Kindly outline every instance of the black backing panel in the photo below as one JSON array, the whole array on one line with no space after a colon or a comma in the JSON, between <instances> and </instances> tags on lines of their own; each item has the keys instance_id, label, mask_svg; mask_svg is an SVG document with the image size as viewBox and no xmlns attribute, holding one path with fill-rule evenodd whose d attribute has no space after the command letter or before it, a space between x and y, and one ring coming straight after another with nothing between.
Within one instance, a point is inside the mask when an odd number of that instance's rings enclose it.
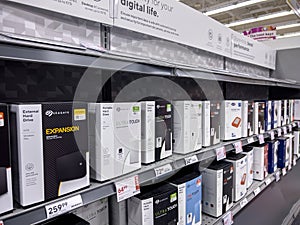
<instances>
[{"instance_id":1,"label":"black backing panel","mask_svg":"<svg viewBox=\"0 0 300 225\"><path fill-rule=\"evenodd\" d=\"M267 86L257 85L247 84L231 83L227 82L225 86L225 91L224 95L226 100L263 100L268 99L269 93L268 88Z\"/></svg>"}]
</instances>

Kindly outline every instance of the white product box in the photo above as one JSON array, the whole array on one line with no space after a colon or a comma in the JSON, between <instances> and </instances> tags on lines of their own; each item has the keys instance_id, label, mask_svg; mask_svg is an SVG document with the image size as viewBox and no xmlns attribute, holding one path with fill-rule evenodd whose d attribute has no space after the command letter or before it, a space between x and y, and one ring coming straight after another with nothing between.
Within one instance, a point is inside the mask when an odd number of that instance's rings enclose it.
<instances>
[{"instance_id":1,"label":"white product box","mask_svg":"<svg viewBox=\"0 0 300 225\"><path fill-rule=\"evenodd\" d=\"M268 146L267 144L263 144L263 145L253 147L253 178L256 180L262 181L267 175L268 157Z\"/></svg>"},{"instance_id":2,"label":"white product box","mask_svg":"<svg viewBox=\"0 0 300 225\"><path fill-rule=\"evenodd\" d=\"M34 204L45 200L49 200L88 186L90 184L88 138L88 127L87 104L83 103L44 103L40 104L20 104L11 106L11 123L13 135L12 141L14 161L16 168L14 172L16 200L23 206Z\"/></svg>"},{"instance_id":3,"label":"white product box","mask_svg":"<svg viewBox=\"0 0 300 225\"><path fill-rule=\"evenodd\" d=\"M288 164L291 165L292 165L293 161L293 157L294 149L293 151L294 143L294 135L290 134L284 136L287 138L287 144L286 142L287 148L287 156L286 156L288 159Z\"/></svg>"},{"instance_id":4,"label":"white product box","mask_svg":"<svg viewBox=\"0 0 300 225\"><path fill-rule=\"evenodd\" d=\"M252 136L254 134L255 130L255 125L257 125L257 133L258 131L258 112L257 114L258 109L258 105L255 105L254 101L248 101L248 107L247 122L248 120L247 129L247 136Z\"/></svg>"},{"instance_id":5,"label":"white product box","mask_svg":"<svg viewBox=\"0 0 300 225\"><path fill-rule=\"evenodd\" d=\"M281 100L281 119L282 123L281 121L281 126L287 125L288 117L287 112L288 114L288 101L286 100Z\"/></svg>"},{"instance_id":6,"label":"white product box","mask_svg":"<svg viewBox=\"0 0 300 225\"><path fill-rule=\"evenodd\" d=\"M260 103L256 102L254 104L254 134L258 135L259 133L260 135L261 124L261 120L258 119L262 117L259 116L259 104Z\"/></svg>"},{"instance_id":7,"label":"white product box","mask_svg":"<svg viewBox=\"0 0 300 225\"><path fill-rule=\"evenodd\" d=\"M294 156L295 154L298 159L300 156L299 141L300 143L300 130L297 129L293 134L294 134Z\"/></svg>"},{"instance_id":8,"label":"white product box","mask_svg":"<svg viewBox=\"0 0 300 225\"><path fill-rule=\"evenodd\" d=\"M109 224L112 225L127 225L127 200L124 200L120 202L117 202L117 198L116 195L109 197Z\"/></svg>"},{"instance_id":9,"label":"white product box","mask_svg":"<svg viewBox=\"0 0 300 225\"><path fill-rule=\"evenodd\" d=\"M300 99L296 99L294 102L294 120L300 120Z\"/></svg>"},{"instance_id":10,"label":"white product box","mask_svg":"<svg viewBox=\"0 0 300 225\"><path fill-rule=\"evenodd\" d=\"M278 111L279 113L278 106L278 101L272 101L272 110L271 125L271 129L274 129L278 127Z\"/></svg>"},{"instance_id":11,"label":"white product box","mask_svg":"<svg viewBox=\"0 0 300 225\"><path fill-rule=\"evenodd\" d=\"M252 185L253 181L253 158L254 160L253 151L253 147L244 147L243 150L243 155L244 153L247 157L247 172L246 187L248 188Z\"/></svg>"},{"instance_id":12,"label":"white product box","mask_svg":"<svg viewBox=\"0 0 300 225\"><path fill-rule=\"evenodd\" d=\"M294 105L295 101L292 99L290 99L289 102L289 113L290 123L294 121Z\"/></svg>"},{"instance_id":13,"label":"white product box","mask_svg":"<svg viewBox=\"0 0 300 225\"><path fill-rule=\"evenodd\" d=\"M141 102L141 139L142 137L141 144L141 162L146 164L150 163L155 162L155 101L143 101L145 102Z\"/></svg>"},{"instance_id":14,"label":"white product box","mask_svg":"<svg viewBox=\"0 0 300 225\"><path fill-rule=\"evenodd\" d=\"M123 175L141 168L141 103L90 103L89 106L90 126L90 130L89 134L90 138L90 148L92 153L91 162L91 177L99 181L103 181Z\"/></svg>"},{"instance_id":15,"label":"white product box","mask_svg":"<svg viewBox=\"0 0 300 225\"><path fill-rule=\"evenodd\" d=\"M81 207L72 212L74 213L74 214L80 217L86 221L89 222L90 225L110 225L109 220L109 219L108 199L104 198L88 205Z\"/></svg>"},{"instance_id":16,"label":"white product box","mask_svg":"<svg viewBox=\"0 0 300 225\"><path fill-rule=\"evenodd\" d=\"M256 102L257 105L258 103L258 109L257 113L258 117L258 133L256 134L261 134L265 133L266 121L266 103L264 102Z\"/></svg>"},{"instance_id":17,"label":"white product box","mask_svg":"<svg viewBox=\"0 0 300 225\"><path fill-rule=\"evenodd\" d=\"M242 115L241 119L242 117L241 130L242 128L241 136L243 137L247 137L248 135L248 127L248 123L251 123L250 121L248 122L248 101L242 101ZM251 124L249 127L250 127L249 129L251 129ZM250 103L251 105L251 102Z\"/></svg>"},{"instance_id":18,"label":"white product box","mask_svg":"<svg viewBox=\"0 0 300 225\"><path fill-rule=\"evenodd\" d=\"M282 105L281 101L282 102L281 100L276 100L278 101L274 101L276 102L278 111L276 112L278 113L277 116L277 127L281 127L282 125L282 118L281 120L282 114Z\"/></svg>"},{"instance_id":19,"label":"white product box","mask_svg":"<svg viewBox=\"0 0 300 225\"><path fill-rule=\"evenodd\" d=\"M242 125L242 101L238 101L238 100L234 101L230 100L224 100L226 101L222 101L221 110L221 140L231 140L241 138L242 130L241 123Z\"/></svg>"},{"instance_id":20,"label":"white product box","mask_svg":"<svg viewBox=\"0 0 300 225\"><path fill-rule=\"evenodd\" d=\"M272 101L265 101L265 119L264 130L267 131L271 130L272 126Z\"/></svg>"},{"instance_id":21,"label":"white product box","mask_svg":"<svg viewBox=\"0 0 300 225\"><path fill-rule=\"evenodd\" d=\"M202 174L203 180L203 212L215 217L218 217L227 212L233 205L233 175L234 171L232 163L224 161L220 161L218 162L213 162L209 167L204 169Z\"/></svg>"},{"instance_id":22,"label":"white product box","mask_svg":"<svg viewBox=\"0 0 300 225\"><path fill-rule=\"evenodd\" d=\"M202 148L202 101L173 101L174 117L174 121L173 119L174 125L174 153L185 154L198 150Z\"/></svg>"},{"instance_id":23,"label":"white product box","mask_svg":"<svg viewBox=\"0 0 300 225\"><path fill-rule=\"evenodd\" d=\"M226 161L231 162L233 165L234 170L233 181L233 201L236 202L240 200L246 194L247 190L247 156L244 154L229 154L226 159Z\"/></svg>"},{"instance_id":24,"label":"white product box","mask_svg":"<svg viewBox=\"0 0 300 225\"><path fill-rule=\"evenodd\" d=\"M205 146L206 147L211 145L210 142L210 101L204 101L203 104L202 120L203 134L203 146Z\"/></svg>"}]
</instances>

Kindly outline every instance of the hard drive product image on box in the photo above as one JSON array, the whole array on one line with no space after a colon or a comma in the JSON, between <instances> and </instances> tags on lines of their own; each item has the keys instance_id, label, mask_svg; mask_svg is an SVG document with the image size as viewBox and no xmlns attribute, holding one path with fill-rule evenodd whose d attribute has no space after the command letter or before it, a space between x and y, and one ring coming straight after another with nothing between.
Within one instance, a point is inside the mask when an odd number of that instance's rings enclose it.
<instances>
[{"instance_id":1,"label":"hard drive product image on box","mask_svg":"<svg viewBox=\"0 0 300 225\"><path fill-rule=\"evenodd\" d=\"M177 225L178 221L178 197L177 188L170 184L158 184L140 188L142 193L129 199L128 200L128 225L160 225L164 224L173 225Z\"/></svg>"},{"instance_id":2,"label":"hard drive product image on box","mask_svg":"<svg viewBox=\"0 0 300 225\"><path fill-rule=\"evenodd\" d=\"M178 190L178 225L200 225L202 221L201 211L202 209L201 200L202 202L202 177L200 172L188 172L184 169L177 174L171 178L169 182L175 186Z\"/></svg>"},{"instance_id":3,"label":"hard drive product image on box","mask_svg":"<svg viewBox=\"0 0 300 225\"><path fill-rule=\"evenodd\" d=\"M242 101L238 101L238 100L234 101L230 100L225 100L227 101L222 101L221 108L221 139L225 141L227 140L231 140L241 138L242 134Z\"/></svg>"},{"instance_id":4,"label":"hard drive product image on box","mask_svg":"<svg viewBox=\"0 0 300 225\"><path fill-rule=\"evenodd\" d=\"M267 176L268 172L268 144L261 144L263 145L253 146L253 178L256 180L262 181Z\"/></svg>"},{"instance_id":5,"label":"hard drive product image on box","mask_svg":"<svg viewBox=\"0 0 300 225\"><path fill-rule=\"evenodd\" d=\"M231 162L233 165L234 170L233 179L233 201L236 202L240 200L246 194L247 190L247 156L244 154L237 154L233 153L227 155L226 161Z\"/></svg>"},{"instance_id":6,"label":"hard drive product image on box","mask_svg":"<svg viewBox=\"0 0 300 225\"><path fill-rule=\"evenodd\" d=\"M123 175L141 168L141 103L89 103L89 128L91 156L91 177L96 180L103 181Z\"/></svg>"},{"instance_id":7,"label":"hard drive product image on box","mask_svg":"<svg viewBox=\"0 0 300 225\"><path fill-rule=\"evenodd\" d=\"M248 189L252 184L253 182L253 147L249 146L245 146L244 148L243 146L243 152L241 153L247 155L247 174L246 185Z\"/></svg>"},{"instance_id":8,"label":"hard drive product image on box","mask_svg":"<svg viewBox=\"0 0 300 225\"><path fill-rule=\"evenodd\" d=\"M271 122L271 129L274 129L278 127L278 111L279 113L278 106L278 101L271 101L272 103L272 107Z\"/></svg>"},{"instance_id":9,"label":"hard drive product image on box","mask_svg":"<svg viewBox=\"0 0 300 225\"><path fill-rule=\"evenodd\" d=\"M80 189L89 186L89 160L88 137L88 126L87 103L66 103L60 103L22 104L11 105L11 117L13 152L14 159L19 167L15 169L15 174L14 178L18 188L16 196L17 201L23 206L27 206L38 202L52 199Z\"/></svg>"},{"instance_id":10,"label":"hard drive product image on box","mask_svg":"<svg viewBox=\"0 0 300 225\"><path fill-rule=\"evenodd\" d=\"M1 144L0 151L0 214L13 210L13 199L12 180L11 160L10 137L10 131L9 120L8 105L0 103L0 140Z\"/></svg>"},{"instance_id":11,"label":"hard drive product image on box","mask_svg":"<svg viewBox=\"0 0 300 225\"><path fill-rule=\"evenodd\" d=\"M287 100L281 100L281 126L287 125L288 118L287 113L288 115L288 105Z\"/></svg>"},{"instance_id":12,"label":"hard drive product image on box","mask_svg":"<svg viewBox=\"0 0 300 225\"><path fill-rule=\"evenodd\" d=\"M270 174L274 173L277 169L278 157L278 145L279 145L278 141L274 140L268 142L268 173Z\"/></svg>"},{"instance_id":13,"label":"hard drive product image on box","mask_svg":"<svg viewBox=\"0 0 300 225\"><path fill-rule=\"evenodd\" d=\"M248 101L242 101L242 115L241 119L242 117L241 126L242 131L241 133L241 137L247 137L248 135L248 123L252 123L250 122L252 121L248 122ZM251 126L250 124L250 128L251 130ZM250 103L251 105L251 100Z\"/></svg>"},{"instance_id":14,"label":"hard drive product image on box","mask_svg":"<svg viewBox=\"0 0 300 225\"><path fill-rule=\"evenodd\" d=\"M289 162L288 153L289 149L287 147L287 139L286 137L282 137L277 139L279 141L278 152L278 162L277 164L278 168L283 168L287 167Z\"/></svg>"},{"instance_id":15,"label":"hard drive product image on box","mask_svg":"<svg viewBox=\"0 0 300 225\"><path fill-rule=\"evenodd\" d=\"M265 101L265 109L264 118L265 116L264 121L265 121L264 126L264 130L266 131L271 130L272 124L272 101Z\"/></svg>"},{"instance_id":16,"label":"hard drive product image on box","mask_svg":"<svg viewBox=\"0 0 300 225\"><path fill-rule=\"evenodd\" d=\"M202 101L173 101L174 121L174 153L185 154L198 150L202 148Z\"/></svg>"},{"instance_id":17,"label":"hard drive product image on box","mask_svg":"<svg viewBox=\"0 0 300 225\"><path fill-rule=\"evenodd\" d=\"M233 164L229 162L223 161L218 162L214 161L208 168L204 168L202 173L203 181L203 212L210 215L215 217L219 217L230 209L233 205L233 172L234 174Z\"/></svg>"}]
</instances>

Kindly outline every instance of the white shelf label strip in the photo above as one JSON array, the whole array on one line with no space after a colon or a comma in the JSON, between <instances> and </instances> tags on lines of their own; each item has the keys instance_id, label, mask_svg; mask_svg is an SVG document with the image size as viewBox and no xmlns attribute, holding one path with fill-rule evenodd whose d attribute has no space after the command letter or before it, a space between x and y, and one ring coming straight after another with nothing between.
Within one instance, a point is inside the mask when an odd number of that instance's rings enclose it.
<instances>
[{"instance_id":1,"label":"white shelf label strip","mask_svg":"<svg viewBox=\"0 0 300 225\"><path fill-rule=\"evenodd\" d=\"M156 178L157 177L159 177L166 174L171 172L173 170L171 164L167 164L165 165L154 169L155 171Z\"/></svg>"},{"instance_id":2,"label":"white shelf label strip","mask_svg":"<svg viewBox=\"0 0 300 225\"><path fill-rule=\"evenodd\" d=\"M199 161L197 156L195 155L193 155L193 156L185 158L185 164L188 165L195 163Z\"/></svg>"},{"instance_id":3,"label":"white shelf label strip","mask_svg":"<svg viewBox=\"0 0 300 225\"><path fill-rule=\"evenodd\" d=\"M261 191L260 187L257 188L253 191L255 192L253 192L256 197Z\"/></svg>"},{"instance_id":4,"label":"white shelf label strip","mask_svg":"<svg viewBox=\"0 0 300 225\"><path fill-rule=\"evenodd\" d=\"M243 199L240 203L240 207L243 208L248 204L248 201L246 197L245 199Z\"/></svg>"}]
</instances>

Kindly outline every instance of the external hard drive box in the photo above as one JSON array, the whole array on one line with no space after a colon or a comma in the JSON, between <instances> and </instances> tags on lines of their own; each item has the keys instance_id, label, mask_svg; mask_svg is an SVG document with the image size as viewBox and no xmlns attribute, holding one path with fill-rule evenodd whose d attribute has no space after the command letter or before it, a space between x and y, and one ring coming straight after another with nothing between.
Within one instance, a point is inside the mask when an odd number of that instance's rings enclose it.
<instances>
[{"instance_id":1,"label":"external hard drive box","mask_svg":"<svg viewBox=\"0 0 300 225\"><path fill-rule=\"evenodd\" d=\"M9 117L8 106L5 104L0 104L0 139L1 143L0 154L0 214L13 210L13 200L12 179L11 163L10 140L10 134Z\"/></svg>"},{"instance_id":2,"label":"external hard drive box","mask_svg":"<svg viewBox=\"0 0 300 225\"><path fill-rule=\"evenodd\" d=\"M279 141L278 152L278 168L284 168L288 166L289 162L288 153L289 155L289 150L287 145L288 145L286 137L282 137L277 139Z\"/></svg>"},{"instance_id":3,"label":"external hard drive box","mask_svg":"<svg viewBox=\"0 0 300 225\"><path fill-rule=\"evenodd\" d=\"M300 154L299 144L300 140L300 129L298 128L296 128L293 133L294 135L294 156L295 154L296 158L299 158Z\"/></svg>"},{"instance_id":4,"label":"external hard drive box","mask_svg":"<svg viewBox=\"0 0 300 225\"><path fill-rule=\"evenodd\" d=\"M292 166L293 161L293 157L294 149L293 151L294 143L294 135L290 134L289 134L285 136L287 139L287 156L286 156L288 159L288 164Z\"/></svg>"},{"instance_id":5,"label":"external hard drive box","mask_svg":"<svg viewBox=\"0 0 300 225\"><path fill-rule=\"evenodd\" d=\"M185 154L198 150L202 148L202 101L173 101L174 117L174 153Z\"/></svg>"},{"instance_id":6,"label":"external hard drive box","mask_svg":"<svg viewBox=\"0 0 300 225\"><path fill-rule=\"evenodd\" d=\"M285 120L286 125L290 124L291 122L291 111L290 113L291 108L290 104L290 100L283 100L286 101L286 117L285 118L286 122Z\"/></svg>"},{"instance_id":7,"label":"external hard drive box","mask_svg":"<svg viewBox=\"0 0 300 225\"><path fill-rule=\"evenodd\" d=\"M300 119L300 99L295 99L294 102L294 120L299 121Z\"/></svg>"},{"instance_id":8,"label":"external hard drive box","mask_svg":"<svg viewBox=\"0 0 300 225\"><path fill-rule=\"evenodd\" d=\"M253 182L253 147L248 146L244 146L246 147L243 147L243 152L241 153L247 155L247 174L246 185L248 189L252 184Z\"/></svg>"},{"instance_id":9,"label":"external hard drive box","mask_svg":"<svg viewBox=\"0 0 300 225\"><path fill-rule=\"evenodd\" d=\"M201 172L183 173L180 172L170 179L170 183L177 187L178 193L178 225L200 225L202 221L202 217L201 213L202 209L202 177L200 173Z\"/></svg>"},{"instance_id":10,"label":"external hard drive box","mask_svg":"<svg viewBox=\"0 0 300 225\"><path fill-rule=\"evenodd\" d=\"M264 118L265 116L264 121L265 121L264 126L264 130L267 131L271 130L272 124L272 101L265 101L265 111Z\"/></svg>"},{"instance_id":11,"label":"external hard drive box","mask_svg":"<svg viewBox=\"0 0 300 225\"><path fill-rule=\"evenodd\" d=\"M288 118L287 113L288 115L288 104L287 102L289 101L285 100L281 100L281 126L287 125Z\"/></svg>"},{"instance_id":12,"label":"external hard drive box","mask_svg":"<svg viewBox=\"0 0 300 225\"><path fill-rule=\"evenodd\" d=\"M177 225L178 221L178 199L177 188L170 184L164 184L162 185L156 185L148 187L141 188L141 194L128 199L128 225L160 225L164 224L173 225Z\"/></svg>"},{"instance_id":13,"label":"external hard drive box","mask_svg":"<svg viewBox=\"0 0 300 225\"><path fill-rule=\"evenodd\" d=\"M254 101L248 101L248 117L247 122L248 120L247 129L247 136L251 136L255 133L258 133L258 105L255 104Z\"/></svg>"},{"instance_id":14,"label":"external hard drive box","mask_svg":"<svg viewBox=\"0 0 300 225\"><path fill-rule=\"evenodd\" d=\"M203 101L203 111L202 115L203 121L202 125L203 129L203 146L207 147L213 145L220 143L220 128L221 130L220 123L220 117L221 103L218 101Z\"/></svg>"},{"instance_id":15,"label":"external hard drive box","mask_svg":"<svg viewBox=\"0 0 300 225\"><path fill-rule=\"evenodd\" d=\"M13 160L15 167L14 171L15 191L15 198L23 207L46 200L52 199L85 187L89 186L89 160L88 137L88 126L87 103L64 103L19 104L11 105L11 128Z\"/></svg>"},{"instance_id":16,"label":"external hard drive box","mask_svg":"<svg viewBox=\"0 0 300 225\"><path fill-rule=\"evenodd\" d=\"M263 145L255 146L253 148L253 169L254 173L253 178L256 180L262 181L267 176L268 166L268 145L266 144L261 144Z\"/></svg>"},{"instance_id":17,"label":"external hard drive box","mask_svg":"<svg viewBox=\"0 0 300 225\"><path fill-rule=\"evenodd\" d=\"M141 102L141 139L142 137L141 144L141 162L146 164L150 163L155 162L155 101L143 101L145 102Z\"/></svg>"},{"instance_id":18,"label":"external hard drive box","mask_svg":"<svg viewBox=\"0 0 300 225\"><path fill-rule=\"evenodd\" d=\"M294 99L290 99L289 102L289 114L290 122L291 124L294 120Z\"/></svg>"},{"instance_id":19,"label":"external hard drive box","mask_svg":"<svg viewBox=\"0 0 300 225\"><path fill-rule=\"evenodd\" d=\"M122 200L124 201L117 202L117 197L118 196L114 195L110 197L109 198L109 225L127 225L127 200Z\"/></svg>"},{"instance_id":20,"label":"external hard drive box","mask_svg":"<svg viewBox=\"0 0 300 225\"><path fill-rule=\"evenodd\" d=\"M141 103L90 103L89 106L89 129L91 157L91 177L96 180L103 181L117 177L131 172L141 168Z\"/></svg>"},{"instance_id":21,"label":"external hard drive box","mask_svg":"<svg viewBox=\"0 0 300 225\"><path fill-rule=\"evenodd\" d=\"M238 100L234 101L230 100L224 100L226 101L222 101L221 108L221 140L231 140L241 138L242 134L242 101L238 101Z\"/></svg>"},{"instance_id":22,"label":"external hard drive box","mask_svg":"<svg viewBox=\"0 0 300 225\"><path fill-rule=\"evenodd\" d=\"M278 106L278 101L272 101L272 106L271 121L271 129L274 129L278 127L278 111L279 113Z\"/></svg>"},{"instance_id":23,"label":"external hard drive box","mask_svg":"<svg viewBox=\"0 0 300 225\"><path fill-rule=\"evenodd\" d=\"M265 102L257 102L256 101L255 106L257 109L257 111L255 110L256 115L258 123L256 124L255 125L255 134L263 134L265 131Z\"/></svg>"},{"instance_id":24,"label":"external hard drive box","mask_svg":"<svg viewBox=\"0 0 300 225\"><path fill-rule=\"evenodd\" d=\"M280 100L276 100L278 101L274 101L276 102L278 111L276 112L278 112L277 117L277 127L281 127L282 125L282 118L281 120L282 116L282 101Z\"/></svg>"},{"instance_id":25,"label":"external hard drive box","mask_svg":"<svg viewBox=\"0 0 300 225\"><path fill-rule=\"evenodd\" d=\"M277 169L278 157L278 141L274 140L268 142L268 173L270 174L274 173Z\"/></svg>"},{"instance_id":26,"label":"external hard drive box","mask_svg":"<svg viewBox=\"0 0 300 225\"><path fill-rule=\"evenodd\" d=\"M227 212L233 205L233 175L234 171L232 163L224 161L215 162L215 160L208 168L204 169L202 174L203 180L203 212L212 216L218 217Z\"/></svg>"},{"instance_id":27,"label":"external hard drive box","mask_svg":"<svg viewBox=\"0 0 300 225\"><path fill-rule=\"evenodd\" d=\"M248 135L248 122L249 124L248 119L248 101L242 101L242 113L241 130L242 128L241 136L243 137L247 137ZM250 128L251 130L251 125ZM250 103L251 105L251 102Z\"/></svg>"},{"instance_id":28,"label":"external hard drive box","mask_svg":"<svg viewBox=\"0 0 300 225\"><path fill-rule=\"evenodd\" d=\"M247 183L246 185L247 179L247 156L244 154L236 154L232 153L234 154L228 154L226 161L231 162L233 165L234 170L233 179L233 201L236 202L240 200L243 196L245 196L247 189Z\"/></svg>"}]
</instances>

